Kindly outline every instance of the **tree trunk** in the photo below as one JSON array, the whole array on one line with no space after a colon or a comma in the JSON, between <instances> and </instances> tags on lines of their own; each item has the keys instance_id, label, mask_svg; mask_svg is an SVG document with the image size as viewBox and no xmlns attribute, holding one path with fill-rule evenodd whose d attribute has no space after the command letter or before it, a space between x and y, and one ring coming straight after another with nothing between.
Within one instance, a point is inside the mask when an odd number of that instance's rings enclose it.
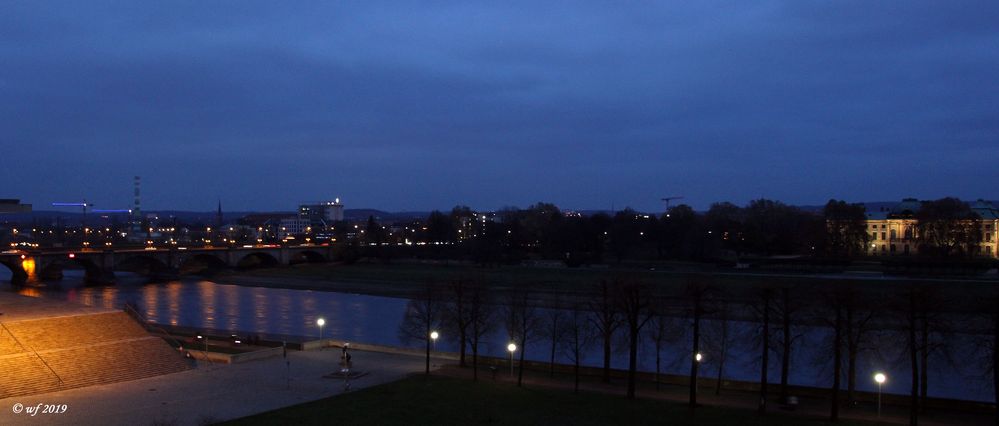
<instances>
[{"instance_id":1,"label":"tree trunk","mask_svg":"<svg viewBox=\"0 0 999 426\"><path fill-rule=\"evenodd\" d=\"M466 347L468 343L466 334L464 330L460 330L459 343L460 349L459 347L460 360L459 364L462 368L466 367Z\"/></svg>"},{"instance_id":2,"label":"tree trunk","mask_svg":"<svg viewBox=\"0 0 999 426\"><path fill-rule=\"evenodd\" d=\"M472 359L473 377L473 381L477 381L478 376L477 357L477 341L473 339L472 350Z\"/></svg>"},{"instance_id":3,"label":"tree trunk","mask_svg":"<svg viewBox=\"0 0 999 426\"><path fill-rule=\"evenodd\" d=\"M723 307L721 322L722 320L721 341L717 378L715 392L715 396L720 395L720 391L722 387L725 361L727 357L728 318L728 308L727 305Z\"/></svg>"},{"instance_id":4,"label":"tree trunk","mask_svg":"<svg viewBox=\"0 0 999 426\"><path fill-rule=\"evenodd\" d=\"M610 372L611 350L611 343L612 335L609 333L605 333L603 341L603 354L604 358L603 365L603 374L602 381L605 383L610 383Z\"/></svg>"},{"instance_id":5,"label":"tree trunk","mask_svg":"<svg viewBox=\"0 0 999 426\"><path fill-rule=\"evenodd\" d=\"M910 408L910 426L918 426L918 408L919 374L919 366L917 356L918 349L917 344L916 333L917 323L916 318L915 295L910 293L910 303L908 317L908 341L910 357L911 375Z\"/></svg>"},{"instance_id":6,"label":"tree trunk","mask_svg":"<svg viewBox=\"0 0 999 426\"><path fill-rule=\"evenodd\" d=\"M830 420L834 422L838 421L839 415L839 403L840 385L842 365L842 325L841 310L837 306L836 313L834 339L834 355L833 384L831 394L832 401L831 405Z\"/></svg>"},{"instance_id":7,"label":"tree trunk","mask_svg":"<svg viewBox=\"0 0 999 426\"><path fill-rule=\"evenodd\" d=\"M786 403L788 395L788 382L791 347L791 322L789 305L790 301L789 293L788 289L783 289L782 329L783 333L783 342L781 366L780 400Z\"/></svg>"},{"instance_id":8,"label":"tree trunk","mask_svg":"<svg viewBox=\"0 0 999 426\"><path fill-rule=\"evenodd\" d=\"M578 347L577 349L574 364L574 393L579 393L580 371L580 351Z\"/></svg>"},{"instance_id":9,"label":"tree trunk","mask_svg":"<svg viewBox=\"0 0 999 426\"><path fill-rule=\"evenodd\" d=\"M857 339L854 338L853 321L853 307L848 307L846 311L845 335L847 342L847 384L848 390L847 395L847 399L850 404L855 403L856 369L856 365L858 353L859 335Z\"/></svg>"},{"instance_id":10,"label":"tree trunk","mask_svg":"<svg viewBox=\"0 0 999 426\"><path fill-rule=\"evenodd\" d=\"M426 356L425 375L429 375L430 371L430 358L431 344L431 340L429 337L430 332L429 327L426 333Z\"/></svg>"},{"instance_id":11,"label":"tree trunk","mask_svg":"<svg viewBox=\"0 0 999 426\"><path fill-rule=\"evenodd\" d=\"M629 366L628 377L627 396L630 400L635 398L637 361L637 350L639 334L639 330L632 326L630 330L629 343Z\"/></svg>"},{"instance_id":12,"label":"tree trunk","mask_svg":"<svg viewBox=\"0 0 999 426\"><path fill-rule=\"evenodd\" d=\"M700 300L698 297L695 301L692 343L691 362L691 369L689 383L689 404L690 408L696 408L697 404L697 382L699 362L696 358L699 351L700 328L700 317L701 313Z\"/></svg>"},{"instance_id":13,"label":"tree trunk","mask_svg":"<svg viewBox=\"0 0 999 426\"><path fill-rule=\"evenodd\" d=\"M657 338L656 347L656 369L655 376L656 392L660 391L661 383L660 385L661 362L661 343Z\"/></svg>"},{"instance_id":14,"label":"tree trunk","mask_svg":"<svg viewBox=\"0 0 999 426\"><path fill-rule=\"evenodd\" d=\"M925 412L927 397L927 390L928 362L930 348L929 335L929 320L924 311L921 324L920 367L920 401L919 408L921 413Z\"/></svg>"},{"instance_id":15,"label":"tree trunk","mask_svg":"<svg viewBox=\"0 0 999 426\"><path fill-rule=\"evenodd\" d=\"M550 361L550 377L553 378L554 376L554 369L557 343L557 339L553 336L551 344Z\"/></svg>"},{"instance_id":16,"label":"tree trunk","mask_svg":"<svg viewBox=\"0 0 999 426\"><path fill-rule=\"evenodd\" d=\"M573 370L574 378L574 393L578 393L579 389L579 384L580 362L582 348L581 347L580 335L578 317L574 317L573 330L573 358L574 366Z\"/></svg>"},{"instance_id":17,"label":"tree trunk","mask_svg":"<svg viewBox=\"0 0 999 426\"><path fill-rule=\"evenodd\" d=\"M519 359L518 372L518 376L517 383L518 387L522 387L524 361L526 349L526 339L522 338L522 343L521 341L522 346L520 352Z\"/></svg>"},{"instance_id":18,"label":"tree trunk","mask_svg":"<svg viewBox=\"0 0 999 426\"><path fill-rule=\"evenodd\" d=\"M764 295L763 325L761 373L759 390L760 394L760 398L758 408L758 413L762 415L766 413L767 407L767 384L768 374L769 352L769 327L770 295L768 293Z\"/></svg>"},{"instance_id":19,"label":"tree trunk","mask_svg":"<svg viewBox=\"0 0 999 426\"><path fill-rule=\"evenodd\" d=\"M992 361L994 396L996 404L995 422L997 426L999 426L999 312L993 312L993 318L994 322L993 327Z\"/></svg>"}]
</instances>

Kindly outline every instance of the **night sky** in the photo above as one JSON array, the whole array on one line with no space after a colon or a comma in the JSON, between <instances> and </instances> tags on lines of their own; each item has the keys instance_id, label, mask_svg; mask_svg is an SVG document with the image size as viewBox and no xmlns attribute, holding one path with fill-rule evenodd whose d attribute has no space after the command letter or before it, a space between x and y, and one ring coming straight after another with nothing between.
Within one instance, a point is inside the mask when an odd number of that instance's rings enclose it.
<instances>
[{"instance_id":1,"label":"night sky","mask_svg":"<svg viewBox=\"0 0 999 426\"><path fill-rule=\"evenodd\" d=\"M486 210L549 201L569 209L662 209L660 197L678 195L699 210L724 199L740 204L762 196L796 204L821 204L830 198L870 201L918 197L997 198L999 147L999 1L806 1L504 2L215 2L2 2L0 21L0 198L19 198L45 210L50 202L88 199L101 208L129 208L133 175L142 175L144 209L213 210L219 197L227 210L292 210L300 202L342 197L348 208L370 207L393 211L447 209L459 203Z\"/></svg>"}]
</instances>

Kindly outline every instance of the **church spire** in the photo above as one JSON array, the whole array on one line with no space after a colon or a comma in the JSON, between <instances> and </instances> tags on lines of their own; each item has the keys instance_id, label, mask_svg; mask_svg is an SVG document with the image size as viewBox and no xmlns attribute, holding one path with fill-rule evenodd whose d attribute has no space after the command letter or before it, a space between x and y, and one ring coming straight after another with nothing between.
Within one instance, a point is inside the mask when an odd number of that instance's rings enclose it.
<instances>
[{"instance_id":1,"label":"church spire","mask_svg":"<svg viewBox=\"0 0 999 426\"><path fill-rule=\"evenodd\" d=\"M219 228L223 225L223 215L221 201L219 197L216 218L216 227Z\"/></svg>"}]
</instances>

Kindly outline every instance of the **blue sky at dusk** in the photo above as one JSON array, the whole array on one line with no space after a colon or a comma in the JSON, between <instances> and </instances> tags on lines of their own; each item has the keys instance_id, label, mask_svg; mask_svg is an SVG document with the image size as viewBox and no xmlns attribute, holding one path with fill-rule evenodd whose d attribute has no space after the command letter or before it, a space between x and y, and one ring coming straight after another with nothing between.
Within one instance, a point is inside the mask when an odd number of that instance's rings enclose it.
<instances>
[{"instance_id":1,"label":"blue sky at dusk","mask_svg":"<svg viewBox=\"0 0 999 426\"><path fill-rule=\"evenodd\" d=\"M220 196L227 210L289 210L300 202L341 197L348 206L398 211L445 209L460 203L487 210L547 200L565 208L662 210L661 196L684 195L683 201L701 210L716 200L743 203L762 196L796 204L821 204L830 198L865 201L956 196L967 199L999 197L999 1L925 1L467 2L24 2L4 2L0 27L0 198L20 198L41 208L54 201L88 199L102 208L128 208L133 175L142 175L145 209L211 210Z\"/></svg>"}]
</instances>

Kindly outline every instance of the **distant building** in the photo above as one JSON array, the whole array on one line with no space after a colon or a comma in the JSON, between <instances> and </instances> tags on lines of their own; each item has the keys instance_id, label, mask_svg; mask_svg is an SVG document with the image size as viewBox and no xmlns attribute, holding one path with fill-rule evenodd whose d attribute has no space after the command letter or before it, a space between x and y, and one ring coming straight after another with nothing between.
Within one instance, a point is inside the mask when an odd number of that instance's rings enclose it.
<instances>
[{"instance_id":1,"label":"distant building","mask_svg":"<svg viewBox=\"0 0 999 426\"><path fill-rule=\"evenodd\" d=\"M279 237L281 238L285 238L289 236L305 234L311 232L311 223L309 220L300 218L301 217L290 216L280 220Z\"/></svg>"},{"instance_id":2,"label":"distant building","mask_svg":"<svg viewBox=\"0 0 999 426\"><path fill-rule=\"evenodd\" d=\"M333 201L310 204L303 204L299 206L299 219L308 221L310 226L318 230L327 228L337 222L344 220L344 207L339 198L337 198Z\"/></svg>"},{"instance_id":3,"label":"distant building","mask_svg":"<svg viewBox=\"0 0 999 426\"><path fill-rule=\"evenodd\" d=\"M916 215L923 204L918 199L908 198L890 209L884 209L874 212L867 212L866 224L870 238L866 251L870 255L886 256L918 254L919 240ZM981 218L980 238L978 244L972 249L975 255L991 257L997 257L999 252L999 211L990 202L979 200L971 205L971 209Z\"/></svg>"}]
</instances>

